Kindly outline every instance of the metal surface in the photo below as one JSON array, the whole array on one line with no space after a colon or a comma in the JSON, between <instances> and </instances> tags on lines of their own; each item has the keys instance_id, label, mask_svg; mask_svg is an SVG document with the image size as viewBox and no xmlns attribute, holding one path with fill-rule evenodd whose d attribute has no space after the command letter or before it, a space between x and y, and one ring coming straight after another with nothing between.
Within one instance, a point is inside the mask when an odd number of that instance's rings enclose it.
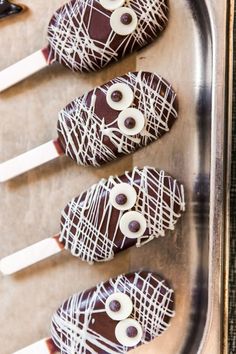
<instances>
[{"instance_id":1,"label":"metal surface","mask_svg":"<svg viewBox=\"0 0 236 354\"><path fill-rule=\"evenodd\" d=\"M195 1L179 2L175 6L179 13L175 18L175 24L176 28L169 54L172 58L172 64L176 69L172 80L178 81L179 87L182 125L174 138L175 142L163 153L161 165L172 171L178 171L178 175L184 183L187 190L187 212L181 227L182 243L175 256L176 248L165 244L164 254L173 253L167 261L166 267L173 272L174 286L183 285L177 294L177 319L176 332L172 334L172 340L178 338L179 333L183 334L179 340L179 345L169 351L162 349L164 353L220 353L227 352L227 327L225 323L227 319L227 312L224 313L224 303L227 307L227 283L227 254L229 233L227 228L228 218L227 204L230 164L230 107L231 103L230 99L232 78L231 67L228 54L229 46L229 32L232 27L232 16L233 2L215 1ZM177 17L186 19L178 28ZM166 166L165 160L171 159Z\"/></svg>"},{"instance_id":2,"label":"metal surface","mask_svg":"<svg viewBox=\"0 0 236 354\"><path fill-rule=\"evenodd\" d=\"M70 198L101 178L136 166L151 165L167 171L185 185L187 209L175 230L139 249L134 248L119 255L112 262L91 267L67 255L62 261L61 255L44 264L25 271L11 280L1 279L2 291L2 302L9 311L7 325L5 321L6 311L0 314L0 322L5 323L0 334L1 354L9 353L34 341L48 335L50 313L69 295L122 272L144 268L157 271L170 281L176 293L176 315L165 334L151 343L134 351L141 354L223 354L223 292L225 241L228 235L226 221L227 173L228 113L227 109L228 91L227 81L228 59L227 55L230 7L234 4L221 0L170 0L171 14L168 27L158 41L138 54L97 74L83 75L77 78L62 68L50 75L55 87L53 95L47 74L42 73L1 96L9 103L1 106L6 113L10 109L9 102L16 100L18 111L3 117L4 126L15 123L19 111L18 129L23 124L28 127L38 123L33 115L33 98L28 96L28 119L20 121L24 107L23 94L38 95L38 99L44 99L44 111L50 104L56 111L68 101L90 88L128 70L146 70L155 71L170 81L178 94L180 110L179 118L170 133L154 144L132 156L98 170L78 168L64 159L59 165L54 164L19 178L1 189L0 198L5 201L0 206L2 242L4 246L0 251L1 257L50 235L58 231L59 211ZM55 120L51 122L46 114L41 117L43 124L24 134L17 146L3 130L0 139L2 161L26 149L26 139L28 148L44 142L39 140L42 135L47 142L55 128ZM4 59L3 67L15 62L14 58L9 62ZM53 0L53 6L60 5L63 1ZM41 16L47 10L38 5ZM28 207L26 219L24 212L24 202ZM41 209L39 226L35 227L39 213ZM42 81L45 88L36 87ZM24 303L17 301L24 296ZM59 70L62 78L56 77ZM31 324L32 315L36 320ZM15 230L12 236L12 224ZM64 79L68 76L70 81Z\"/></svg>"}]
</instances>

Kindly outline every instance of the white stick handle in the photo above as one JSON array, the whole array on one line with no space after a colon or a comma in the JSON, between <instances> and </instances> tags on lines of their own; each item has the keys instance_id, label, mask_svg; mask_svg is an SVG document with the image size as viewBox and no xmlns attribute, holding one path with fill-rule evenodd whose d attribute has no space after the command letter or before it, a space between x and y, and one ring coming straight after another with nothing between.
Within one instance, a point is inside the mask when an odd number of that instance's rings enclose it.
<instances>
[{"instance_id":1,"label":"white stick handle","mask_svg":"<svg viewBox=\"0 0 236 354\"><path fill-rule=\"evenodd\" d=\"M51 352L47 342L51 340L47 338L44 339L39 341L20 350L13 353L14 354L51 354Z\"/></svg>"},{"instance_id":2,"label":"white stick handle","mask_svg":"<svg viewBox=\"0 0 236 354\"><path fill-rule=\"evenodd\" d=\"M45 54L44 55L44 50L40 50L36 52L14 64L5 69L0 72L0 92L1 92L21 81L27 77L33 74L47 66L48 66L47 58Z\"/></svg>"},{"instance_id":3,"label":"white stick handle","mask_svg":"<svg viewBox=\"0 0 236 354\"><path fill-rule=\"evenodd\" d=\"M27 267L47 258L60 252L64 249L64 245L59 242L58 235L57 236L43 240L17 252L0 260L0 271L5 275L9 275L17 272Z\"/></svg>"},{"instance_id":4,"label":"white stick handle","mask_svg":"<svg viewBox=\"0 0 236 354\"><path fill-rule=\"evenodd\" d=\"M4 182L8 180L26 172L36 167L54 159L63 154L62 149L61 151L57 141L51 141L20 155L7 161L0 164L0 182Z\"/></svg>"}]
</instances>

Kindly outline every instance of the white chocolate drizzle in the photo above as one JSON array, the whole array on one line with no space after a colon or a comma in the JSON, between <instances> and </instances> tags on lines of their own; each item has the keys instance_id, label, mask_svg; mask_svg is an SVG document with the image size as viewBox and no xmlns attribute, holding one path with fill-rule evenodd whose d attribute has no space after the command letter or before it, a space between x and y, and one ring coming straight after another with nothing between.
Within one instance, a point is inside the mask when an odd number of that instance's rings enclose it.
<instances>
[{"instance_id":1,"label":"white chocolate drizzle","mask_svg":"<svg viewBox=\"0 0 236 354\"><path fill-rule=\"evenodd\" d=\"M138 18L138 24L136 30L131 34L121 38L114 32L110 26L110 19L112 12L104 9L98 0L72 0L56 11L48 27L49 55L49 62L57 61L64 64L74 71L94 71L104 67L113 60L117 60L125 55L143 47L153 41L164 28L168 20L167 16L168 8L165 0L132 0L126 1L125 6L135 11ZM97 21L101 21L101 28L93 28L98 25ZM99 20L94 20L94 16L99 16ZM102 38L101 37L101 31L104 31Z\"/></svg>"},{"instance_id":2,"label":"white chocolate drizzle","mask_svg":"<svg viewBox=\"0 0 236 354\"><path fill-rule=\"evenodd\" d=\"M64 243L66 249L70 250L72 254L90 263L102 261L107 261L113 258L115 253L125 248L127 239L121 232L119 225L122 217L126 211L118 210L114 208L110 202L109 192L119 183L124 182L124 178L111 176L108 180L103 179L78 197L73 199L62 213L61 224L61 232L60 241ZM136 202L132 210L140 213L146 218L147 228L144 234L136 240L132 240L134 244L138 247L160 236L164 236L166 230L173 230L175 225L185 208L184 195L183 186L163 171L159 171L152 167L144 167L142 170L136 167L130 172L126 172L124 176L128 183L135 188L137 195Z\"/></svg>"},{"instance_id":3,"label":"white chocolate drizzle","mask_svg":"<svg viewBox=\"0 0 236 354\"><path fill-rule=\"evenodd\" d=\"M161 77L156 74L141 71L137 73L129 73L125 76L119 77L102 86L95 89L89 93L92 97L90 104L88 104L88 94L78 98L75 100L59 113L58 128L58 135L62 137L65 154L76 161L78 164L98 166L106 162L116 159L118 154L123 155L129 154L137 150L138 148L143 147L156 140L162 135L169 130L170 119L175 121L178 115L176 108L175 110L176 95L172 87ZM117 83L124 83L129 85L133 90L135 99L132 108L138 109L145 116L145 126L139 134L132 136L122 133L118 127L119 111L112 111L111 114L115 117L107 124L104 117L97 115L96 103L101 94L106 95L111 85ZM109 137L109 144L103 142L104 137Z\"/></svg>"},{"instance_id":4,"label":"white chocolate drizzle","mask_svg":"<svg viewBox=\"0 0 236 354\"><path fill-rule=\"evenodd\" d=\"M141 325L143 331L143 335L140 344L144 344L160 335L170 326L169 321L176 314L173 310L173 290L167 286L165 280L160 279L156 274L145 272L135 272L133 279L126 275L121 275L116 278L110 280L106 283L101 283L94 289L73 295L65 302L53 316L52 320L51 329L52 338L61 353L66 354L80 354L89 353L93 354L106 353L112 354L121 353L125 353L131 349L118 343L119 342L108 337L113 325L115 332L116 321L110 322L105 310L105 304L106 300L111 293L122 292L127 294L134 304L134 308L131 317ZM99 328L102 328L104 333L99 333L96 329L96 322L98 322ZM94 317L98 317L93 327ZM104 321L104 323L99 325L99 321Z\"/></svg>"}]
</instances>

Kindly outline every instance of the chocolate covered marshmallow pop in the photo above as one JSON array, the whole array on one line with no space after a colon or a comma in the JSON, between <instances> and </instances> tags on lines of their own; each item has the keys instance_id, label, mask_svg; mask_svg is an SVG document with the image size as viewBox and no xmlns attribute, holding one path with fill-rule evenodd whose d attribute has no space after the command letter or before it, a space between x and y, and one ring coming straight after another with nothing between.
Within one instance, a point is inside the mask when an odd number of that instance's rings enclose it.
<instances>
[{"instance_id":1,"label":"chocolate covered marshmallow pop","mask_svg":"<svg viewBox=\"0 0 236 354\"><path fill-rule=\"evenodd\" d=\"M3 19L7 18L7 17L16 15L17 14L21 13L26 10L26 7L22 5L16 4L14 4L7 0L0 0L0 20Z\"/></svg>"},{"instance_id":2,"label":"chocolate covered marshmallow pop","mask_svg":"<svg viewBox=\"0 0 236 354\"><path fill-rule=\"evenodd\" d=\"M64 249L70 250L71 254L91 264L95 262L109 261L118 253L133 246L139 247L154 239L165 235L166 230L173 230L185 207L183 186L163 171L159 171L152 167L145 167L141 169L136 168L119 177L110 176L108 180L103 179L67 204L61 215L61 229L59 235L44 240L5 258L0 261L0 269L3 274L11 274L52 255L58 253Z\"/></svg>"},{"instance_id":3,"label":"chocolate covered marshmallow pop","mask_svg":"<svg viewBox=\"0 0 236 354\"><path fill-rule=\"evenodd\" d=\"M57 10L51 19L48 28L48 46L45 48L36 52L28 57L0 72L0 92L4 90L46 66L58 62L72 70L81 72L96 71L104 67L111 62L116 61L128 54L140 49L149 44L164 30L168 20L168 9L167 0L131 0L127 1L123 0L72 0Z\"/></svg>"},{"instance_id":4,"label":"chocolate covered marshmallow pop","mask_svg":"<svg viewBox=\"0 0 236 354\"><path fill-rule=\"evenodd\" d=\"M13 354L26 354L30 353L45 354L52 354L58 352L65 354L123 354L132 349L141 345L149 342L163 333L170 326L169 322L175 316L174 305L174 293L165 280L153 272L140 271L123 275L100 284L93 288L72 296L66 301L61 306L53 315L51 323L51 338L46 338Z\"/></svg>"},{"instance_id":5,"label":"chocolate covered marshmallow pop","mask_svg":"<svg viewBox=\"0 0 236 354\"><path fill-rule=\"evenodd\" d=\"M99 166L124 155L130 154L156 140L170 130L177 117L177 100L175 91L165 80L156 74L148 72L132 72L123 76L118 77L78 98L73 101L60 111L57 128L58 138L15 158L0 164L0 182L6 181L33 168L64 154L68 156L80 165L85 165Z\"/></svg>"}]
</instances>

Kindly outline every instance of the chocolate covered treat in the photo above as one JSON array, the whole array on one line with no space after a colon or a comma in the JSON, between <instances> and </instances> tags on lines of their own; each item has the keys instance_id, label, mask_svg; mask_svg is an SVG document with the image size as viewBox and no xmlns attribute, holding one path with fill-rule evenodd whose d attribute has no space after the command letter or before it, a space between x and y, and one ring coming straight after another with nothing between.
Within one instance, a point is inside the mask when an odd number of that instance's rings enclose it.
<instances>
[{"instance_id":1,"label":"chocolate covered treat","mask_svg":"<svg viewBox=\"0 0 236 354\"><path fill-rule=\"evenodd\" d=\"M19 5L18 5L11 3L7 0L0 0L0 19L3 19L7 17L21 13L24 9L25 11L25 6Z\"/></svg>"},{"instance_id":2,"label":"chocolate covered treat","mask_svg":"<svg viewBox=\"0 0 236 354\"><path fill-rule=\"evenodd\" d=\"M123 0L72 0L55 12L49 24L48 30L49 52L48 60L51 62L56 61L65 65L74 71L96 71L113 61L116 61L127 54L140 49L150 43L162 32L166 25L168 20L168 10L167 1L163 0L131 0L127 2Z\"/></svg>"},{"instance_id":3,"label":"chocolate covered treat","mask_svg":"<svg viewBox=\"0 0 236 354\"><path fill-rule=\"evenodd\" d=\"M55 62L59 62L74 71L97 71L112 62L117 61L122 57L144 47L154 41L157 36L164 30L168 21L168 7L167 0L132 0L128 1L122 0L72 0L57 10L51 19L48 28L48 46L26 58L5 70L0 73L0 92L39 70L46 66Z\"/></svg>"},{"instance_id":4,"label":"chocolate covered treat","mask_svg":"<svg viewBox=\"0 0 236 354\"><path fill-rule=\"evenodd\" d=\"M46 239L38 243L1 260L0 267L3 274L11 274L52 255L59 252L64 248L70 250L72 255L90 263L112 260L115 254L133 246L139 247L154 239L165 235L166 230L173 230L185 207L183 186L163 171L159 171L152 167L145 167L141 169L136 167L131 172L127 172L121 176L111 177L107 180L103 179L69 202L62 213L60 234L56 237ZM114 303L112 307L118 305Z\"/></svg>"},{"instance_id":5,"label":"chocolate covered treat","mask_svg":"<svg viewBox=\"0 0 236 354\"><path fill-rule=\"evenodd\" d=\"M125 249L134 245L138 247L148 242L156 237L164 236L166 230L173 230L175 225L184 209L184 198L183 187L175 180L163 171L159 171L151 167L146 167L142 169L134 168L132 172L127 172L123 176L117 177L112 176L107 180L102 180L74 199L68 204L62 213L61 224L60 241L64 244L66 249L70 249L71 253L90 263L109 260L113 258L115 254ZM117 203L117 196L124 195L127 202L123 203Z\"/></svg>"},{"instance_id":6,"label":"chocolate covered treat","mask_svg":"<svg viewBox=\"0 0 236 354\"><path fill-rule=\"evenodd\" d=\"M59 351L64 354L94 353L101 354L124 353L138 346L149 342L160 335L169 327L169 323L174 314L174 296L173 292L165 281L155 273L142 271L119 276L82 293L74 295L65 302L53 316L52 320L51 329L52 339ZM112 301L117 301L120 305L120 309L116 311L111 310L107 305Z\"/></svg>"},{"instance_id":7,"label":"chocolate covered treat","mask_svg":"<svg viewBox=\"0 0 236 354\"><path fill-rule=\"evenodd\" d=\"M64 153L81 165L99 166L124 155L132 153L158 139L170 129L178 117L178 107L176 94L171 85L166 82L163 78L153 73L139 71L141 72L132 72L120 77L118 77L74 100L59 112L58 129L58 138L37 148L6 162L0 164L0 181L5 181L50 160L54 159Z\"/></svg>"},{"instance_id":8,"label":"chocolate covered treat","mask_svg":"<svg viewBox=\"0 0 236 354\"><path fill-rule=\"evenodd\" d=\"M177 103L176 94L173 89L166 81L156 74L148 72L135 72L122 76L110 81L102 86L94 89L85 95L76 99L59 113L58 130L60 144L67 155L77 162L77 164L98 166L102 164L115 159L120 156L131 153L148 144L156 140L170 130L177 117Z\"/></svg>"},{"instance_id":9,"label":"chocolate covered treat","mask_svg":"<svg viewBox=\"0 0 236 354\"><path fill-rule=\"evenodd\" d=\"M137 272L121 275L106 282L99 284L93 288L74 295L64 302L52 317L51 328L51 338L46 338L23 349L13 354L27 354L31 353L44 354L55 354L59 352L62 354L114 354L118 353L123 354L132 349L141 345L149 342L163 333L170 325L171 319L175 316L174 305L174 293L166 281L156 273L144 271L137 271ZM120 305L118 310L110 308L110 304L115 301Z\"/></svg>"}]
</instances>

